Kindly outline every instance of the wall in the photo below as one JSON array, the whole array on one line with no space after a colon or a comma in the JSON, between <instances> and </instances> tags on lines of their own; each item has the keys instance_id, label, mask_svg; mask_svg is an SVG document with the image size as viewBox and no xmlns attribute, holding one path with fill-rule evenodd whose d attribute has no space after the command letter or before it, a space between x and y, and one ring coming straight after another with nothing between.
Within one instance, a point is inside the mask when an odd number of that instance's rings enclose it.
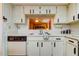
<instances>
[{"instance_id":1,"label":"wall","mask_svg":"<svg viewBox=\"0 0 79 59\"><path fill-rule=\"evenodd\" d=\"M75 23L70 25L70 26L72 33L72 35L77 35L78 37L79 33L79 22Z\"/></svg>"},{"instance_id":2,"label":"wall","mask_svg":"<svg viewBox=\"0 0 79 59\"><path fill-rule=\"evenodd\" d=\"M2 26L3 28L2 23L3 25L2 16L2 4L0 2L0 55L2 55Z\"/></svg>"},{"instance_id":3,"label":"wall","mask_svg":"<svg viewBox=\"0 0 79 59\"><path fill-rule=\"evenodd\" d=\"M2 35L3 39L3 55L7 55L7 39L8 33L12 33L13 31L11 28L12 25L13 27L12 23L13 25L12 20L12 6L10 4L4 3L3 6L3 17L4 15L7 19L7 22L3 22L3 37Z\"/></svg>"},{"instance_id":4,"label":"wall","mask_svg":"<svg viewBox=\"0 0 79 59\"><path fill-rule=\"evenodd\" d=\"M29 18L27 18L27 16L26 16L26 24L25 25L19 25L20 28L18 29L18 33L19 35L29 35L30 33L34 33L34 35L39 35L40 30L31 30L29 29ZM58 27L58 28L54 26L53 21L54 20L54 17L51 18L52 24L51 25L52 27L51 30L46 30L46 31L48 31L51 35L60 35L61 32L60 31L61 31L61 28ZM44 31L45 31L45 30Z\"/></svg>"}]
</instances>

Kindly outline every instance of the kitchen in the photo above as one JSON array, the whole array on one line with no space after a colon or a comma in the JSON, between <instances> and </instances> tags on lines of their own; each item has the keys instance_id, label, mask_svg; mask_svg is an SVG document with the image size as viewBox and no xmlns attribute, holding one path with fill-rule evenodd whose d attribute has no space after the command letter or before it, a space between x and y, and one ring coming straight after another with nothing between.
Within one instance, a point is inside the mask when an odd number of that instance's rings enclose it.
<instances>
[{"instance_id":1,"label":"kitchen","mask_svg":"<svg viewBox=\"0 0 79 59\"><path fill-rule=\"evenodd\" d=\"M3 52L4 50L3 55L8 56L79 56L79 44L78 46L79 40L79 4L77 3L3 3L3 7L2 11L3 15Z\"/></svg>"}]
</instances>

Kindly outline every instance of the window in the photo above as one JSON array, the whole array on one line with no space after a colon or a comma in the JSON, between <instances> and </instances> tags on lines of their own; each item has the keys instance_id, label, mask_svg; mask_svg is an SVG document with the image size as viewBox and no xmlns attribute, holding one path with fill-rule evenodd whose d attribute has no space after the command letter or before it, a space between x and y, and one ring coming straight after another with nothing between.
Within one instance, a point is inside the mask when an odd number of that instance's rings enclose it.
<instances>
[{"instance_id":1,"label":"window","mask_svg":"<svg viewBox=\"0 0 79 59\"><path fill-rule=\"evenodd\" d=\"M37 29L41 29L50 30L51 28L51 18L49 17L50 18L46 17L29 17L29 29L36 30Z\"/></svg>"}]
</instances>

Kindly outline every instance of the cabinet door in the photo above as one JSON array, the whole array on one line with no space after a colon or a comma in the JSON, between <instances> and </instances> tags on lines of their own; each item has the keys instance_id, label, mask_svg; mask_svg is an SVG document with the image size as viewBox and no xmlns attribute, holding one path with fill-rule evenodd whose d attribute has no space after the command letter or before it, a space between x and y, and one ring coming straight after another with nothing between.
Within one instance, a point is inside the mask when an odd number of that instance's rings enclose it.
<instances>
[{"instance_id":1,"label":"cabinet door","mask_svg":"<svg viewBox=\"0 0 79 59\"><path fill-rule=\"evenodd\" d=\"M77 56L77 49L74 45L67 43L66 51L66 55L69 56Z\"/></svg>"},{"instance_id":2,"label":"cabinet door","mask_svg":"<svg viewBox=\"0 0 79 59\"><path fill-rule=\"evenodd\" d=\"M67 7L65 6L57 6L57 11L56 9L57 14L56 12L54 23L66 23L67 17Z\"/></svg>"},{"instance_id":3,"label":"cabinet door","mask_svg":"<svg viewBox=\"0 0 79 59\"><path fill-rule=\"evenodd\" d=\"M68 7L68 18L67 22L73 22L71 21L76 20L77 16L76 18L76 8L77 10L76 5L75 3L71 3Z\"/></svg>"},{"instance_id":4,"label":"cabinet door","mask_svg":"<svg viewBox=\"0 0 79 59\"><path fill-rule=\"evenodd\" d=\"M76 4L77 12L78 14L79 12L79 3Z\"/></svg>"},{"instance_id":5,"label":"cabinet door","mask_svg":"<svg viewBox=\"0 0 79 59\"><path fill-rule=\"evenodd\" d=\"M77 10L76 16L76 20L79 20L79 3L77 3L76 6L76 12Z\"/></svg>"},{"instance_id":6,"label":"cabinet door","mask_svg":"<svg viewBox=\"0 0 79 59\"><path fill-rule=\"evenodd\" d=\"M32 6L24 6L24 14L31 14L32 13L31 10Z\"/></svg>"},{"instance_id":7,"label":"cabinet door","mask_svg":"<svg viewBox=\"0 0 79 59\"><path fill-rule=\"evenodd\" d=\"M46 6L40 6L39 9L39 14L47 14L47 10L46 12L47 9Z\"/></svg>"},{"instance_id":8,"label":"cabinet door","mask_svg":"<svg viewBox=\"0 0 79 59\"><path fill-rule=\"evenodd\" d=\"M54 42L53 51L53 56L63 56L64 54L64 42Z\"/></svg>"},{"instance_id":9,"label":"cabinet door","mask_svg":"<svg viewBox=\"0 0 79 59\"><path fill-rule=\"evenodd\" d=\"M58 17L57 21L60 23L65 23L65 22L67 19L67 7L65 6L58 6L57 9L57 15L58 15L57 19ZM58 19L59 19L59 20L58 21Z\"/></svg>"},{"instance_id":10,"label":"cabinet door","mask_svg":"<svg viewBox=\"0 0 79 59\"><path fill-rule=\"evenodd\" d=\"M30 56L39 56L39 42L35 41L29 41L27 44L27 55Z\"/></svg>"},{"instance_id":11,"label":"cabinet door","mask_svg":"<svg viewBox=\"0 0 79 59\"><path fill-rule=\"evenodd\" d=\"M39 14L39 7L37 6L24 6L24 13L27 14Z\"/></svg>"},{"instance_id":12,"label":"cabinet door","mask_svg":"<svg viewBox=\"0 0 79 59\"><path fill-rule=\"evenodd\" d=\"M40 45L41 45L40 48L40 55L43 56L51 56L51 42L47 41L43 42L41 42Z\"/></svg>"},{"instance_id":13,"label":"cabinet door","mask_svg":"<svg viewBox=\"0 0 79 59\"><path fill-rule=\"evenodd\" d=\"M56 6L47 6L48 14L56 14Z\"/></svg>"},{"instance_id":14,"label":"cabinet door","mask_svg":"<svg viewBox=\"0 0 79 59\"><path fill-rule=\"evenodd\" d=\"M37 6L32 6L32 11L31 9L32 13L33 14L39 14L39 7Z\"/></svg>"},{"instance_id":15,"label":"cabinet door","mask_svg":"<svg viewBox=\"0 0 79 59\"><path fill-rule=\"evenodd\" d=\"M13 9L13 13L14 23L25 23L25 19L24 14L23 6L14 6Z\"/></svg>"}]
</instances>

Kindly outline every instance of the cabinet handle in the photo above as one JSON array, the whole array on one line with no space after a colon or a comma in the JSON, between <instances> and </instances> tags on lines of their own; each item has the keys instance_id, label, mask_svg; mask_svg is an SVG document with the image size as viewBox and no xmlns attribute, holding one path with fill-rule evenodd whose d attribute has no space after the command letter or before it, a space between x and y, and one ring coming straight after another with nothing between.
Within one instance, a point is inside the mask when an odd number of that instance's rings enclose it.
<instances>
[{"instance_id":1,"label":"cabinet handle","mask_svg":"<svg viewBox=\"0 0 79 59\"><path fill-rule=\"evenodd\" d=\"M39 14L41 14L41 11L39 11Z\"/></svg>"},{"instance_id":2,"label":"cabinet handle","mask_svg":"<svg viewBox=\"0 0 79 59\"><path fill-rule=\"evenodd\" d=\"M34 14L34 10L33 8L33 12Z\"/></svg>"},{"instance_id":3,"label":"cabinet handle","mask_svg":"<svg viewBox=\"0 0 79 59\"><path fill-rule=\"evenodd\" d=\"M75 20L75 16L73 16L73 20Z\"/></svg>"},{"instance_id":4,"label":"cabinet handle","mask_svg":"<svg viewBox=\"0 0 79 59\"><path fill-rule=\"evenodd\" d=\"M61 38L56 38L56 40L61 40Z\"/></svg>"},{"instance_id":5,"label":"cabinet handle","mask_svg":"<svg viewBox=\"0 0 79 59\"><path fill-rule=\"evenodd\" d=\"M23 19L21 17L21 22L23 22Z\"/></svg>"},{"instance_id":6,"label":"cabinet handle","mask_svg":"<svg viewBox=\"0 0 79 59\"><path fill-rule=\"evenodd\" d=\"M43 43L41 43L41 47L43 47Z\"/></svg>"},{"instance_id":7,"label":"cabinet handle","mask_svg":"<svg viewBox=\"0 0 79 59\"><path fill-rule=\"evenodd\" d=\"M56 47L56 42L54 42L54 47Z\"/></svg>"},{"instance_id":8,"label":"cabinet handle","mask_svg":"<svg viewBox=\"0 0 79 59\"><path fill-rule=\"evenodd\" d=\"M30 15L31 13L31 8L30 10Z\"/></svg>"},{"instance_id":9,"label":"cabinet handle","mask_svg":"<svg viewBox=\"0 0 79 59\"><path fill-rule=\"evenodd\" d=\"M51 11L52 10L49 10L49 15Z\"/></svg>"},{"instance_id":10,"label":"cabinet handle","mask_svg":"<svg viewBox=\"0 0 79 59\"><path fill-rule=\"evenodd\" d=\"M74 48L74 54L76 54L76 48Z\"/></svg>"},{"instance_id":11,"label":"cabinet handle","mask_svg":"<svg viewBox=\"0 0 79 59\"><path fill-rule=\"evenodd\" d=\"M38 8L41 9L41 6Z\"/></svg>"},{"instance_id":12,"label":"cabinet handle","mask_svg":"<svg viewBox=\"0 0 79 59\"><path fill-rule=\"evenodd\" d=\"M46 13L47 15L48 11L46 8Z\"/></svg>"},{"instance_id":13,"label":"cabinet handle","mask_svg":"<svg viewBox=\"0 0 79 59\"><path fill-rule=\"evenodd\" d=\"M78 20L79 18L79 13L78 15Z\"/></svg>"},{"instance_id":14,"label":"cabinet handle","mask_svg":"<svg viewBox=\"0 0 79 59\"><path fill-rule=\"evenodd\" d=\"M37 41L37 46L38 48L39 44Z\"/></svg>"},{"instance_id":15,"label":"cabinet handle","mask_svg":"<svg viewBox=\"0 0 79 59\"><path fill-rule=\"evenodd\" d=\"M74 43L74 41L70 40L69 41L69 42Z\"/></svg>"},{"instance_id":16,"label":"cabinet handle","mask_svg":"<svg viewBox=\"0 0 79 59\"><path fill-rule=\"evenodd\" d=\"M58 17L57 22L59 22L59 18Z\"/></svg>"}]
</instances>

